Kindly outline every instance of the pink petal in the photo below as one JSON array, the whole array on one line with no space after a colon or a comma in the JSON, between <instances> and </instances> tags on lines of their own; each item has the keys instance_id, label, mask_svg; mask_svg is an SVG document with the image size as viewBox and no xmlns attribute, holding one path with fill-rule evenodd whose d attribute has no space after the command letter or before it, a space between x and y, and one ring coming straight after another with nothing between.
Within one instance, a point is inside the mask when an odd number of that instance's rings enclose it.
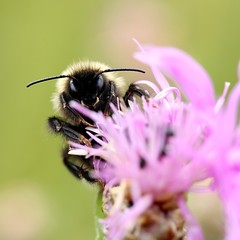
<instances>
[{"instance_id":1,"label":"pink petal","mask_svg":"<svg viewBox=\"0 0 240 240\"><path fill-rule=\"evenodd\" d=\"M221 135L224 142L227 143L227 141L230 145L231 138L235 128L237 124L238 116L240 111L239 107L240 101L240 80L233 89L229 97L226 107L225 111L222 116L220 120L220 125L225 127L221 129Z\"/></svg>"},{"instance_id":2,"label":"pink petal","mask_svg":"<svg viewBox=\"0 0 240 240\"><path fill-rule=\"evenodd\" d=\"M151 67L155 65L157 67L165 74L175 80L180 86L185 94L194 105L199 108L203 109L215 106L215 99L213 87L211 81L211 79L208 74L202 66L188 54L178 49L171 47L142 46L144 51L135 53L135 56L137 59L151 66Z\"/></svg>"},{"instance_id":3,"label":"pink petal","mask_svg":"<svg viewBox=\"0 0 240 240\"><path fill-rule=\"evenodd\" d=\"M179 205L180 208L188 225L187 228L187 235L186 239L189 240L202 240L204 239L202 231L200 226L195 219L188 208L185 202L181 197L178 201Z\"/></svg>"},{"instance_id":4,"label":"pink petal","mask_svg":"<svg viewBox=\"0 0 240 240\"><path fill-rule=\"evenodd\" d=\"M240 233L240 208L239 204L240 200L240 190L239 172L234 174L236 175L232 177L232 180L234 180L234 184L231 184L231 182L228 183L230 183L225 192L223 193L222 194L224 205L226 217L225 224L226 235L225 239L228 240L232 240L239 239Z\"/></svg>"},{"instance_id":5,"label":"pink petal","mask_svg":"<svg viewBox=\"0 0 240 240\"><path fill-rule=\"evenodd\" d=\"M228 92L229 86L230 88L230 84L229 82L225 82L224 89L222 94L217 101L215 107L215 112L218 112L222 107L225 101L226 96Z\"/></svg>"},{"instance_id":6,"label":"pink petal","mask_svg":"<svg viewBox=\"0 0 240 240\"><path fill-rule=\"evenodd\" d=\"M156 94L160 92L160 90L153 82L146 80L139 80L133 83L136 84L144 84L150 87L151 89L152 87L152 89Z\"/></svg>"}]
</instances>

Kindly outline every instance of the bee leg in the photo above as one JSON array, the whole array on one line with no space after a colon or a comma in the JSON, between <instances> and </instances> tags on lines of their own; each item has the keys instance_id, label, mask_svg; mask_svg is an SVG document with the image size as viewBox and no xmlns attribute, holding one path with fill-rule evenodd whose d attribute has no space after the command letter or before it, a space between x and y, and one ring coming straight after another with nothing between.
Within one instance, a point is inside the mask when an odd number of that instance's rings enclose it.
<instances>
[{"instance_id":1,"label":"bee leg","mask_svg":"<svg viewBox=\"0 0 240 240\"><path fill-rule=\"evenodd\" d=\"M85 129L83 126L81 130L80 127L76 127L56 117L52 117L48 119L48 123L50 128L54 133L58 133L61 134L68 140L86 145L87 146L91 147L91 143L84 135L79 132L83 131L84 133Z\"/></svg>"},{"instance_id":2,"label":"bee leg","mask_svg":"<svg viewBox=\"0 0 240 240\"><path fill-rule=\"evenodd\" d=\"M134 84L131 84L128 89L123 98L126 105L127 106L129 107L129 105L128 101L133 99L133 96L136 95L140 97L144 96L147 100L150 97L146 90L141 89L141 88Z\"/></svg>"},{"instance_id":3,"label":"bee leg","mask_svg":"<svg viewBox=\"0 0 240 240\"><path fill-rule=\"evenodd\" d=\"M94 183L97 182L97 178L96 180L92 175L91 177L91 172L93 171L87 163L85 163L89 160L81 156L73 156L68 154L68 152L69 150L67 146L63 151L62 154L63 162L65 166L70 172L72 174L77 178L81 180L81 179L85 179L86 181L90 183Z\"/></svg>"},{"instance_id":4,"label":"bee leg","mask_svg":"<svg viewBox=\"0 0 240 240\"><path fill-rule=\"evenodd\" d=\"M116 88L115 84L111 81L109 83L109 93L107 101L105 105L106 106L103 112L105 116L110 116L112 113L110 106L110 103L113 103L115 106L117 103L116 92Z\"/></svg>"},{"instance_id":5,"label":"bee leg","mask_svg":"<svg viewBox=\"0 0 240 240\"><path fill-rule=\"evenodd\" d=\"M82 123L87 126L94 127L94 125L93 125L84 119L81 114L74 109L69 106L69 102L74 99L68 96L67 96L64 92L60 94L60 101L63 107L63 111L70 117L68 118L74 119L74 121L81 123Z\"/></svg>"}]
</instances>

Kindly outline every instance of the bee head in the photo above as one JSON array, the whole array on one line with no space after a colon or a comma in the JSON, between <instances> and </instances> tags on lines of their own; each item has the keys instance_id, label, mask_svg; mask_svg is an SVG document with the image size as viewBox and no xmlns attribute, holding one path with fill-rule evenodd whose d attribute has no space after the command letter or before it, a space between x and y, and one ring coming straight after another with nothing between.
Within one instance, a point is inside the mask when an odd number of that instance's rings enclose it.
<instances>
[{"instance_id":1,"label":"bee head","mask_svg":"<svg viewBox=\"0 0 240 240\"><path fill-rule=\"evenodd\" d=\"M90 105L94 104L97 100L98 96L102 93L105 87L106 79L99 71L97 72L93 70L87 70L83 71L75 72L73 76L69 78L67 89L69 95L74 99L84 104L85 105Z\"/></svg>"},{"instance_id":2,"label":"bee head","mask_svg":"<svg viewBox=\"0 0 240 240\"><path fill-rule=\"evenodd\" d=\"M110 88L109 81L110 81L107 77L107 72L131 71L145 73L143 70L132 68L114 68L112 69L108 68L102 71L100 68L88 66L83 68L79 67L75 67L68 69L64 74L45 78L31 82L26 86L28 87L43 82L59 79L58 86L58 91L55 95L53 99L54 104L57 109L61 108L61 105L59 103L59 96L63 93L67 96L68 100L75 100L84 105L90 108L95 109L95 105L99 102L100 96L101 95L103 103L107 99L111 90Z\"/></svg>"}]
</instances>

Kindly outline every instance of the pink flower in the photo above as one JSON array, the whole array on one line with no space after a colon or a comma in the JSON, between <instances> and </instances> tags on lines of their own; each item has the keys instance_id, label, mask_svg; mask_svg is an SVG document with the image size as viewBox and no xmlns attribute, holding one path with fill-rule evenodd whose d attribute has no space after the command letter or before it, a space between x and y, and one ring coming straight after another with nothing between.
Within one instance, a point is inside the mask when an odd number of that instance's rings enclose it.
<instances>
[{"instance_id":1,"label":"pink flower","mask_svg":"<svg viewBox=\"0 0 240 240\"><path fill-rule=\"evenodd\" d=\"M214 190L218 193L221 199L225 213L225 227L226 231L225 240L232 240L240 238L240 136L239 131L240 127L239 122L240 76L240 64L238 68L238 82L231 93L225 106L223 106L225 97L229 84L226 83L223 94L216 103L214 97L213 87L210 78L203 68L188 55L178 49L170 48L152 47L148 46L143 48L144 51L135 54L136 58L150 65L151 68L156 68L174 79L180 86L194 108L197 108L199 114L204 117L203 122L207 131L204 138L204 142L201 147L199 152L195 152L196 156L202 163L201 165L209 172L209 176L213 179Z\"/></svg>"},{"instance_id":2,"label":"pink flower","mask_svg":"<svg viewBox=\"0 0 240 240\"><path fill-rule=\"evenodd\" d=\"M236 86L235 86L230 95L227 104L215 115L215 125L212 129L212 133L209 139L207 146L211 155L205 161L214 180L213 186L215 191L218 193L221 199L225 213L225 229L226 235L225 239L228 240L238 239L240 236L240 134L239 115L240 85L239 80Z\"/></svg>"},{"instance_id":3,"label":"pink flower","mask_svg":"<svg viewBox=\"0 0 240 240\"><path fill-rule=\"evenodd\" d=\"M130 103L130 108L121 107L121 111L112 105L113 115L107 118L101 113L92 112L75 102L70 103L72 107L93 120L97 124L97 129L89 129L88 135L100 145L96 148L92 148L78 144L72 144L71 154L86 154L86 157L96 156L105 160L104 164L95 159L95 173L104 185L103 204L107 217L102 222L108 239L120 240L132 236L142 239L150 235L157 239L170 231L180 239L184 233L182 219L186 221L188 226L187 237L192 240L199 240L203 239L200 227L188 210L184 197L188 192L197 189L195 184L206 179L212 179L213 183L210 187L219 194L222 201L226 217L226 240L235 240L240 236L240 128L237 119L239 114L238 109L240 90L240 83L238 83L230 95L227 103L224 106L225 98L229 85L226 83L222 96L216 101L211 79L199 63L187 54L178 49L167 47L144 46L134 56L139 60L149 65L162 90L158 92L159 87L147 81L138 81L139 84L148 84L157 94L148 100L142 99L142 107L134 101ZM188 101L183 102L178 88L170 87L163 73L177 82ZM155 220L150 227L146 228L142 222L147 221L150 214ZM162 211L158 210L160 205L171 217L167 219L161 215ZM169 222L173 222L177 225L173 228ZM180 230L175 230L176 226L181 226ZM167 208L162 207L171 202ZM165 226L165 231L160 227Z\"/></svg>"}]
</instances>

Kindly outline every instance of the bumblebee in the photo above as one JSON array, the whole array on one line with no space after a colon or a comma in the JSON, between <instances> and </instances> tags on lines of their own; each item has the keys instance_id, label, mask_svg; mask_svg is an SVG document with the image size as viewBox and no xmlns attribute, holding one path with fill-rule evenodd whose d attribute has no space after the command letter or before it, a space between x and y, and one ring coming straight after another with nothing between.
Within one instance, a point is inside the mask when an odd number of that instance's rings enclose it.
<instances>
[{"instance_id":1,"label":"bumblebee","mask_svg":"<svg viewBox=\"0 0 240 240\"><path fill-rule=\"evenodd\" d=\"M129 105L128 101L132 99L134 95L140 96L149 97L148 93L134 84L130 84L126 92L124 92L126 82L123 78L116 76L115 72L124 71L131 71L145 73L144 71L133 68L111 68L103 63L86 61L77 63L70 66L60 75L45 78L29 83L27 87L43 82L53 80L57 80L56 86L57 90L52 99L54 107L61 115L61 117L52 116L48 118L48 124L50 128L54 133L62 135L67 140L86 145L87 146L94 146L96 143L86 134L86 127L96 127L94 122L81 114L74 109L70 107L69 102L73 100L79 103L89 109L97 112L99 111L103 112L106 117L111 116L112 112L110 107L110 103L117 105L118 99L122 99L126 106ZM62 155L63 162L69 171L76 177L92 183L97 181L97 180L93 173L93 158L86 158L83 156L72 156L68 154L69 146L64 148Z\"/></svg>"}]
</instances>

